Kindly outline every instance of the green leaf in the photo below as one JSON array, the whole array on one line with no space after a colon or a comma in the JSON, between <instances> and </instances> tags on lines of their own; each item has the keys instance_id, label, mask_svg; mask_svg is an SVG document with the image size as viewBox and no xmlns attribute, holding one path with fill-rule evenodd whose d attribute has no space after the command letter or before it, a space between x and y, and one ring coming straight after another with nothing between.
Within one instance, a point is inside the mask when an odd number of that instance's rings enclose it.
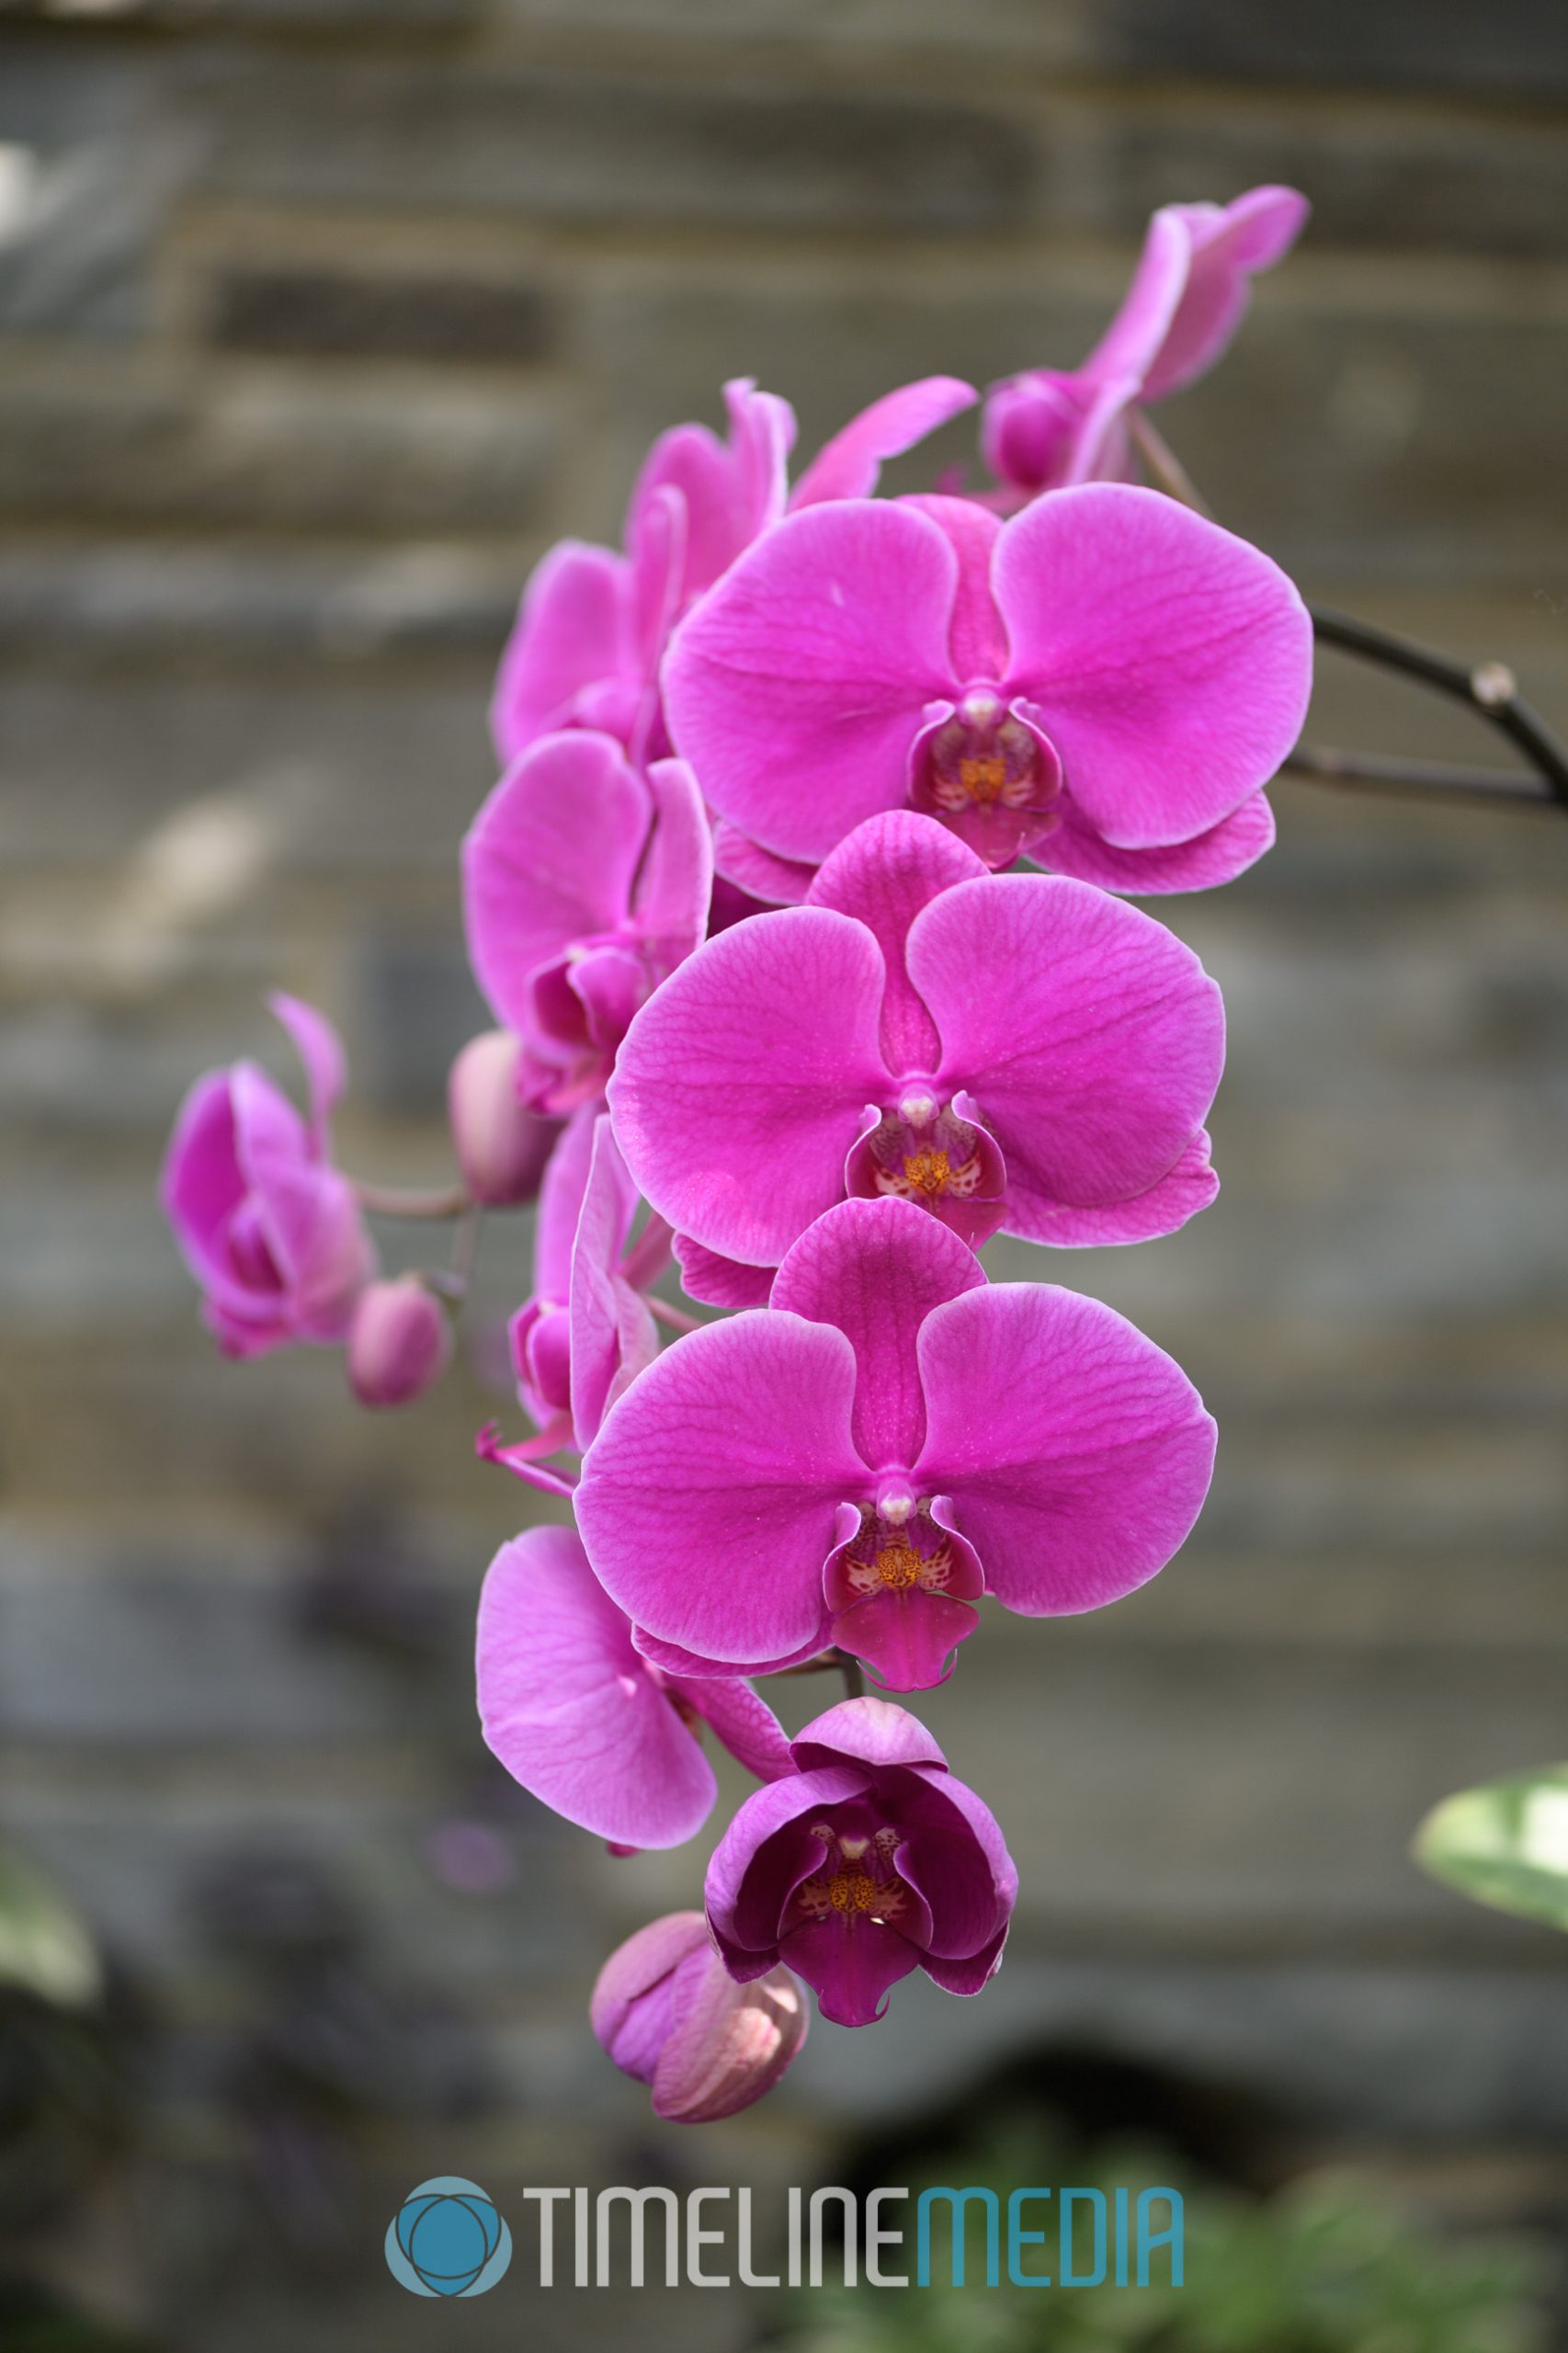
<instances>
[{"instance_id":1,"label":"green leaf","mask_svg":"<svg viewBox=\"0 0 1568 2353\"><path fill-rule=\"evenodd\" d=\"M93 2003L100 1991L100 1968L91 1936L78 1915L44 1875L12 1850L0 1847L0 1986L30 1993L62 2007L82 2007Z\"/></svg>"},{"instance_id":2,"label":"green leaf","mask_svg":"<svg viewBox=\"0 0 1568 2353\"><path fill-rule=\"evenodd\" d=\"M1568 1763L1540 1768L1454 1795L1438 1805L1423 1823L1413 1844L1415 1859L1435 1877L1478 1902L1568 1930Z\"/></svg>"}]
</instances>

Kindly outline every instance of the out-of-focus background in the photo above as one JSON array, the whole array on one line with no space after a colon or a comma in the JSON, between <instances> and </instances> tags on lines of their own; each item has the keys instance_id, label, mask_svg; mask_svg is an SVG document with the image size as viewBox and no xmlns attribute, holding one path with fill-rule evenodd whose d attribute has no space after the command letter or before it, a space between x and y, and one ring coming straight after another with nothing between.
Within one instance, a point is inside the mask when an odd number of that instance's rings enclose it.
<instances>
[{"instance_id":1,"label":"out-of-focus background","mask_svg":"<svg viewBox=\"0 0 1568 2353\"><path fill-rule=\"evenodd\" d=\"M414 2183L448 2170L483 2181L521 2230L525 2183L876 2180L1021 2098L1032 2131L1142 2138L1247 2195L1327 2163L1367 2167L1429 2234L1560 2229L1568 2207L1568 1984L1560 1941L1439 1892L1406 1859L1413 1824L1450 1788L1568 1750L1562 1411L1568 1382L1568 826L1549 816L1400 805L1281 782L1278 851L1223 894L1161 904L1225 986L1233 1046L1214 1128L1224 1196L1188 1233L1123 1254L992 1253L996 1272L1063 1278L1112 1300L1182 1358L1222 1425L1213 1500L1184 1557L1146 1593L1087 1620L992 1627L927 1711L956 1768L995 1802L1025 1880L1007 1968L972 2006L910 1980L875 2031L821 2029L774 2102L701 2135L658 2127L588 2038L583 1997L597 1961L648 1913L695 1901L705 1849L614 1862L487 1769L472 1717L469 1650L477 1583L523 1492L471 1456L494 1392L498 1320L527 1286L527 1221L494 1221L483 1255L479 1362L408 1417L358 1414L328 1354L220 1364L153 1200L163 1136L192 1074L246 1051L288 1071L260 995L282 983L343 1024L355 1072L342 1157L380 1178L440 1181L445 1063L481 1020L459 941L455 845L490 780L487 682L526 569L556 534L610 537L644 444L744 371L797 404L804 451L894 381L1077 361L1119 299L1150 208L1289 179L1316 213L1218 372L1160 420L1219 512L1326 598L1463 654L1506 656L1544 710L1568 720L1568 14L1552 0L1376 0L1287 9L1214 0L59 0L0 9L0 1086L4 1093L0 1834L81 1916L0 1995L0 2312L6 2345L344 2353L430 2342L431 2314L387 2278L380 2234ZM464 2313L473 2345L738 2347L788 2317L767 2296L534 2297L515 2279ZM1315 733L1331 741L1487 757L1464 715L1328 657ZM963 422L904 481L966 451Z\"/></svg>"}]
</instances>

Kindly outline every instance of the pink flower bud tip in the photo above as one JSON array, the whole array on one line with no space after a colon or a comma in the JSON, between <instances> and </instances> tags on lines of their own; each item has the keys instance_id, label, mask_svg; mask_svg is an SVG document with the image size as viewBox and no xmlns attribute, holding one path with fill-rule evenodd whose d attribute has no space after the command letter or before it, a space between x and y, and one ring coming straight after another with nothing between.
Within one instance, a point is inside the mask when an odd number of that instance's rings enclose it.
<instances>
[{"instance_id":1,"label":"pink flower bud tip","mask_svg":"<svg viewBox=\"0 0 1568 2353\"><path fill-rule=\"evenodd\" d=\"M717 1954L702 1915L691 1912L665 1915L643 1927L619 1948L601 1970L590 2001L590 2021L599 2043L623 2072L651 2085L653 2111L665 2120L696 2123L718 2120L755 2103L775 2086L805 2042L809 2018L801 1987L788 1967L779 1966L747 1984L736 1984Z\"/></svg>"},{"instance_id":2,"label":"pink flower bud tip","mask_svg":"<svg viewBox=\"0 0 1568 2353\"><path fill-rule=\"evenodd\" d=\"M368 1284L357 1302L347 1338L347 1365L350 1386L360 1404L369 1407L398 1407L414 1402L441 1379L451 1358L452 1342L448 1318L440 1303L415 1275Z\"/></svg>"},{"instance_id":3,"label":"pink flower bud tip","mask_svg":"<svg viewBox=\"0 0 1568 2353\"><path fill-rule=\"evenodd\" d=\"M518 1093L519 1040L510 1031L496 1029L472 1039L455 1058L449 1078L449 1115L455 1150L471 1198L485 1206L506 1207L529 1202L537 1195L543 1171L561 1130L561 1122L526 1108Z\"/></svg>"}]
</instances>

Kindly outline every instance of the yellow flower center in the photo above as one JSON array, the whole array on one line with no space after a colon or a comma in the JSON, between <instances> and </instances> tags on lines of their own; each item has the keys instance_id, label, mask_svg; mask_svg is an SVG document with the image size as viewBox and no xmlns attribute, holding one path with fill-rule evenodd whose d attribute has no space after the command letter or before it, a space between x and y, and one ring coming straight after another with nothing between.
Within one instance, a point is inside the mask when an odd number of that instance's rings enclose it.
<instances>
[{"instance_id":1,"label":"yellow flower center","mask_svg":"<svg viewBox=\"0 0 1568 2353\"><path fill-rule=\"evenodd\" d=\"M919 1580L922 1567L921 1557L912 1545L903 1539L896 1540L877 1552L872 1565L877 1578L883 1586L895 1590L906 1590L915 1586Z\"/></svg>"},{"instance_id":2,"label":"yellow flower center","mask_svg":"<svg viewBox=\"0 0 1568 2353\"><path fill-rule=\"evenodd\" d=\"M991 805L1000 800L1007 782L1006 760L999 754L960 756L958 765L960 784L970 800L977 804Z\"/></svg>"},{"instance_id":3,"label":"yellow flower center","mask_svg":"<svg viewBox=\"0 0 1568 2353\"><path fill-rule=\"evenodd\" d=\"M949 1155L944 1150L922 1149L903 1156L903 1165L905 1181L917 1192L931 1199L947 1190L952 1172Z\"/></svg>"},{"instance_id":4,"label":"yellow flower center","mask_svg":"<svg viewBox=\"0 0 1568 2353\"><path fill-rule=\"evenodd\" d=\"M827 1899L834 1910L840 1913L873 1913L887 1892L867 1873L840 1870L826 1883Z\"/></svg>"}]
</instances>

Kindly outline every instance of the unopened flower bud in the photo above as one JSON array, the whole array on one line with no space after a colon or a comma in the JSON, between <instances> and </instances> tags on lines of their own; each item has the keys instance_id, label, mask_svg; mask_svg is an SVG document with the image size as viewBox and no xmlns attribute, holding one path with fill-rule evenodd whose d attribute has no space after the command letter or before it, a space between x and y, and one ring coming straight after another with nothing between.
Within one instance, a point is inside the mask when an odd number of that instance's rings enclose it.
<instances>
[{"instance_id":1,"label":"unopened flower bud","mask_svg":"<svg viewBox=\"0 0 1568 2353\"><path fill-rule=\"evenodd\" d=\"M492 1207L516 1206L534 1199L562 1122L528 1108L520 1098L517 1084L519 1040L509 1031L497 1029L472 1039L455 1058L449 1078L449 1116L455 1151L469 1193L475 1201Z\"/></svg>"},{"instance_id":2,"label":"unopened flower bud","mask_svg":"<svg viewBox=\"0 0 1568 2353\"><path fill-rule=\"evenodd\" d=\"M414 1402L441 1379L451 1358L452 1344L449 1324L442 1306L416 1276L371 1282L358 1296L347 1338L347 1365L350 1384L360 1404L371 1407L396 1407Z\"/></svg>"},{"instance_id":3,"label":"unopened flower bud","mask_svg":"<svg viewBox=\"0 0 1568 2353\"><path fill-rule=\"evenodd\" d=\"M807 2037L808 2015L802 1989L789 1969L781 1965L749 1984L736 1984L715 1951L703 1915L690 1911L662 1917L634 1934L606 1961L590 2000L590 2023L601 2045L622 2071L650 2085L654 2114L667 2120L695 2123L719 2120L754 2103L773 2088L795 2058Z\"/></svg>"}]
</instances>

